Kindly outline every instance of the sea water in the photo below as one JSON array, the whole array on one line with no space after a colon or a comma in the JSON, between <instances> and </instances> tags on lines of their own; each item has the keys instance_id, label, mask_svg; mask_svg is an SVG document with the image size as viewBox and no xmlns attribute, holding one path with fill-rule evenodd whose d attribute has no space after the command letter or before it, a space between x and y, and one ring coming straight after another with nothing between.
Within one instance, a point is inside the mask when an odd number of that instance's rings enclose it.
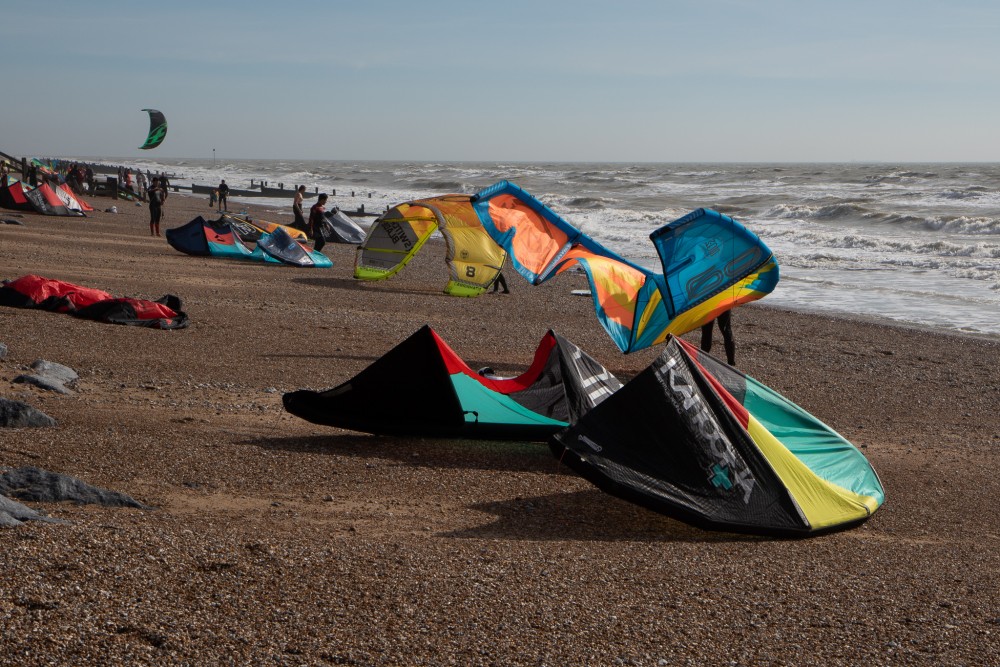
<instances>
[{"instance_id":1,"label":"sea water","mask_svg":"<svg viewBox=\"0 0 1000 667\"><path fill-rule=\"evenodd\" d=\"M523 187L575 226L624 257L661 271L649 235L655 229L694 209L705 206L730 215L759 235L774 252L781 269L781 281L766 302L796 309L875 316L944 329L1000 336L1000 164L844 164L454 163L263 160L186 160L136 161L104 157L105 162L176 174L173 184L215 185L224 177L231 188L246 189L262 180L291 189L303 183L310 191L336 192L331 203L347 210L381 211L396 203L444 193L472 193L505 178ZM290 199L245 200L278 207L291 219Z\"/></svg>"}]
</instances>

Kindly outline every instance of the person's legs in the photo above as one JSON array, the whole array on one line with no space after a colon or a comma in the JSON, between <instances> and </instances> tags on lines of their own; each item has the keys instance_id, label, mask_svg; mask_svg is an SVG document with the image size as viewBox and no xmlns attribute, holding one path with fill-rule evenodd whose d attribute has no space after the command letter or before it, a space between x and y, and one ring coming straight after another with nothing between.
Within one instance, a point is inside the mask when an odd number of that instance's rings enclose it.
<instances>
[{"instance_id":1,"label":"person's legs","mask_svg":"<svg viewBox=\"0 0 1000 667\"><path fill-rule=\"evenodd\" d=\"M710 352L712 346L713 334L713 329L715 325L715 319L705 324L701 327L701 342L700 349L706 352Z\"/></svg>"},{"instance_id":2,"label":"person's legs","mask_svg":"<svg viewBox=\"0 0 1000 667\"><path fill-rule=\"evenodd\" d=\"M731 311L726 311L717 318L720 330L723 336L727 359L727 363L733 367L735 364L735 345L731 323Z\"/></svg>"}]
</instances>

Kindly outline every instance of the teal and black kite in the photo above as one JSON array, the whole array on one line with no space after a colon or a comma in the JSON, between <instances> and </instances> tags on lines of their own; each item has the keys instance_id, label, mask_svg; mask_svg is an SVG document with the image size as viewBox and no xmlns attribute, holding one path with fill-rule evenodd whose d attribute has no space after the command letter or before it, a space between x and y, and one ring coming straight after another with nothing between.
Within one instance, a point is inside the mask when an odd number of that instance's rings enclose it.
<instances>
[{"instance_id":1,"label":"teal and black kite","mask_svg":"<svg viewBox=\"0 0 1000 667\"><path fill-rule=\"evenodd\" d=\"M150 127L148 136L144 144L138 148L145 150L156 148L162 143L165 138L167 131L167 123L164 114L158 110L150 109L142 109L142 111L148 112L150 121Z\"/></svg>"}]
</instances>

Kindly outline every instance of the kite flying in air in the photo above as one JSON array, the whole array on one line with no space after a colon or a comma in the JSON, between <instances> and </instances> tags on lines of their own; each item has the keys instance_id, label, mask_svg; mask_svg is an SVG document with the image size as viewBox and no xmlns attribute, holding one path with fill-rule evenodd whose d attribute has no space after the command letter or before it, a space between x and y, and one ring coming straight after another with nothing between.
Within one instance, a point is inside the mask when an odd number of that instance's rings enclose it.
<instances>
[{"instance_id":1,"label":"kite flying in air","mask_svg":"<svg viewBox=\"0 0 1000 667\"><path fill-rule=\"evenodd\" d=\"M149 133L144 144L138 148L143 149L151 149L155 148L161 144L165 138L167 130L167 123L164 114L158 110L150 109L141 109L149 114L150 126Z\"/></svg>"}]
</instances>

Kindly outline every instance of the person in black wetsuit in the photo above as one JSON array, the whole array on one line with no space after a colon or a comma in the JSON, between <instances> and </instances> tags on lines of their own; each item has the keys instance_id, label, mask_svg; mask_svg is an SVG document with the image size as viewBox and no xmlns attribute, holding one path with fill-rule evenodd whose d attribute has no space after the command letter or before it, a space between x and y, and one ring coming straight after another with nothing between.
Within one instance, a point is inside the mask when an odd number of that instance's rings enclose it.
<instances>
[{"instance_id":1,"label":"person in black wetsuit","mask_svg":"<svg viewBox=\"0 0 1000 667\"><path fill-rule=\"evenodd\" d=\"M229 188L224 179L222 179L217 189L218 190L219 206L220 211L228 211L228 198Z\"/></svg>"},{"instance_id":2,"label":"person in black wetsuit","mask_svg":"<svg viewBox=\"0 0 1000 667\"><path fill-rule=\"evenodd\" d=\"M732 331L731 320L731 311L727 310L721 314L714 320L710 321L701 327L701 349L706 352L710 352L712 346L713 330L716 321L723 336L727 362L731 366L735 366L735 344Z\"/></svg>"},{"instance_id":3,"label":"person in black wetsuit","mask_svg":"<svg viewBox=\"0 0 1000 667\"><path fill-rule=\"evenodd\" d=\"M510 292L505 278L502 272L499 272L493 284L493 293L497 293L502 287L502 294L509 294Z\"/></svg>"},{"instance_id":4,"label":"person in black wetsuit","mask_svg":"<svg viewBox=\"0 0 1000 667\"><path fill-rule=\"evenodd\" d=\"M149 202L150 222L150 236L160 236L160 224L162 217L162 209L165 199L165 192L160 183L159 179L154 177L150 186L147 192Z\"/></svg>"},{"instance_id":5,"label":"person in black wetsuit","mask_svg":"<svg viewBox=\"0 0 1000 667\"><path fill-rule=\"evenodd\" d=\"M326 193L319 194L317 203L312 206L310 210L309 223L314 239L314 250L318 252L322 250L326 242L323 232L323 227L325 223L325 205L328 198Z\"/></svg>"}]
</instances>

